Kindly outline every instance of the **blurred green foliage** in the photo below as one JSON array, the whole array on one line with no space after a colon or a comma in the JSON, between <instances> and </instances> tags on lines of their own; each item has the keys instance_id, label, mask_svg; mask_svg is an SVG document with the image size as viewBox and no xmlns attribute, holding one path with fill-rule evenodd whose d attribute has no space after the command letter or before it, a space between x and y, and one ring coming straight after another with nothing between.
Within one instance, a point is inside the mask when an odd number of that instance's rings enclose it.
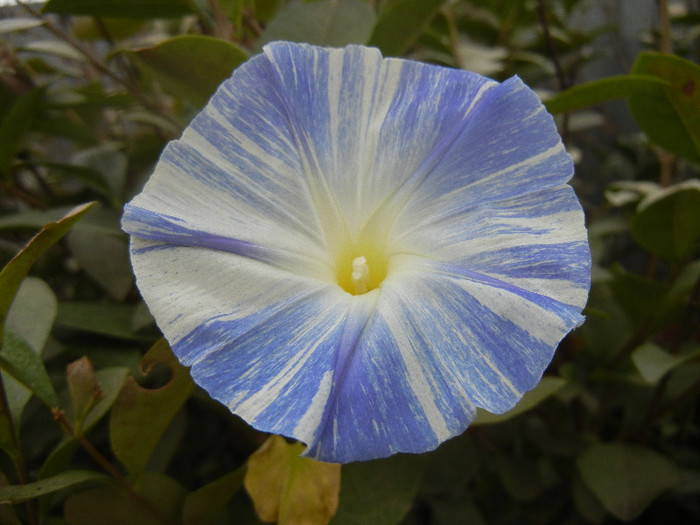
<instances>
[{"instance_id":1,"label":"blurred green foliage","mask_svg":"<svg viewBox=\"0 0 700 525\"><path fill-rule=\"evenodd\" d=\"M473 70L501 80L516 73L541 93L578 165L574 186L586 209L595 269L586 322L562 343L544 381L509 414L497 417L481 414L469 430L432 453L345 465L335 523L393 524L652 523L700 523L700 179L700 24L697 1L539 0L49 0L46 4L0 8L0 316L0 504L0 524L187 524L259 523L242 482L248 458L266 439L196 388L160 337L133 284L125 235L118 229L122 205L143 186L167 140L175 139L224 78L267 41L283 39L329 45L365 43L379 47L383 53Z\"/></svg>"}]
</instances>

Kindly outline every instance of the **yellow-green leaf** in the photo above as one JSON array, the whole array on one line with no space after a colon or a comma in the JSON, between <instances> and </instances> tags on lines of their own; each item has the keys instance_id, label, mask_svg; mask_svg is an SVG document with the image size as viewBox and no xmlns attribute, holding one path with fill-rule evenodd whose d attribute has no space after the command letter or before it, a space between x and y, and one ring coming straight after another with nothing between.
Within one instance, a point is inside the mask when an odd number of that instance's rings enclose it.
<instances>
[{"instance_id":1,"label":"yellow-green leaf","mask_svg":"<svg viewBox=\"0 0 700 525\"><path fill-rule=\"evenodd\" d=\"M248 468L244 480L244 485L254 504L257 515L264 522L277 522L281 525L323 525L329 522L337 510L341 468L339 464L325 463L298 456L305 449L302 444L288 444L281 436L272 436L248 459Z\"/></svg>"}]
</instances>

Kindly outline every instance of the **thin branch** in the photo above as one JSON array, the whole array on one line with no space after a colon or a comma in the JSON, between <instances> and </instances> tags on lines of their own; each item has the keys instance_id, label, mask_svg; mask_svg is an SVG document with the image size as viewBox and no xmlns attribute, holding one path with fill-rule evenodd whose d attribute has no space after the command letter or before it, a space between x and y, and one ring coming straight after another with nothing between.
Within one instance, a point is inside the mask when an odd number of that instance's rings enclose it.
<instances>
[{"instance_id":1,"label":"thin branch","mask_svg":"<svg viewBox=\"0 0 700 525\"><path fill-rule=\"evenodd\" d=\"M17 457L13 458L19 482L22 485L26 485L28 481L21 444L19 441L10 409L1 373L0 375L0 412L4 413L8 423L8 431L10 432L12 443L16 456ZM38 524L31 500L25 503L27 518L30 524L34 525Z\"/></svg>"},{"instance_id":2,"label":"thin branch","mask_svg":"<svg viewBox=\"0 0 700 525\"><path fill-rule=\"evenodd\" d=\"M71 424L65 416L64 411L57 408L52 411L55 419L59 422L66 433L71 438L76 439L86 452L110 475L127 491L130 496L161 522L167 525L172 525L170 519L166 516L146 498L136 490L133 486L109 460L88 440L82 435L77 436Z\"/></svg>"},{"instance_id":3,"label":"thin branch","mask_svg":"<svg viewBox=\"0 0 700 525\"><path fill-rule=\"evenodd\" d=\"M670 54L673 53L672 40L672 35L670 17L668 7L668 0L658 0L658 8L660 19L660 36L659 49L661 52Z\"/></svg>"},{"instance_id":4,"label":"thin branch","mask_svg":"<svg viewBox=\"0 0 700 525\"><path fill-rule=\"evenodd\" d=\"M546 45L555 70L558 82L558 87L560 91L562 91L568 88L569 84L560 61L556 46L549 29L549 20L545 0L538 0L537 11L538 17L543 33Z\"/></svg>"},{"instance_id":5,"label":"thin branch","mask_svg":"<svg viewBox=\"0 0 700 525\"><path fill-rule=\"evenodd\" d=\"M459 35L458 28L451 10L447 6L441 11L447 23L450 47L451 52L455 61L456 66L461 69L465 67L464 61L459 48Z\"/></svg>"},{"instance_id":6,"label":"thin branch","mask_svg":"<svg viewBox=\"0 0 700 525\"><path fill-rule=\"evenodd\" d=\"M660 34L659 49L662 53L673 54L671 23L668 8L668 0L658 0L658 8L660 20ZM671 153L661 149L657 154L660 166L659 182L661 186L665 187L671 185L675 162L675 156Z\"/></svg>"},{"instance_id":7,"label":"thin branch","mask_svg":"<svg viewBox=\"0 0 700 525\"><path fill-rule=\"evenodd\" d=\"M114 73L109 67L78 41L74 37L43 17L42 14L21 0L15 0L23 9L36 18L42 20L45 28L56 36L70 45L85 57L89 64L98 71L112 80L116 83L125 87L133 97L137 99L143 106L160 116L178 129L181 124L173 118L168 112L164 111L162 107L150 99L142 93L138 86Z\"/></svg>"},{"instance_id":8,"label":"thin branch","mask_svg":"<svg viewBox=\"0 0 700 525\"><path fill-rule=\"evenodd\" d=\"M562 67L557 49L549 28L549 20L545 0L538 0L537 9L538 18L542 29L546 45L556 73L559 91L563 91L569 87L569 82ZM562 140L564 144L568 144L569 126L570 118L568 113L564 113L561 128Z\"/></svg>"}]
</instances>

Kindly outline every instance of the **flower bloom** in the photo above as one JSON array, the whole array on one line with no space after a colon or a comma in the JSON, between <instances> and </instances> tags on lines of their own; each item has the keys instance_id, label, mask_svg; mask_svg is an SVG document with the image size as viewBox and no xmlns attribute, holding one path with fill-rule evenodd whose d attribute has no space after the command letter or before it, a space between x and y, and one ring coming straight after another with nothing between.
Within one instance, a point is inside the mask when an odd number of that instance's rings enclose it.
<instances>
[{"instance_id":1,"label":"flower bloom","mask_svg":"<svg viewBox=\"0 0 700 525\"><path fill-rule=\"evenodd\" d=\"M140 291L176 355L208 393L258 429L293 437L307 444L306 455L323 461L346 462L429 450L466 429L478 407L497 413L505 412L538 383L560 340L580 322L590 283L590 258L582 210L570 186L573 167L550 117L535 94L516 77L501 84L476 74L399 59L384 59L377 49L355 46L333 49L277 42L236 70L177 141L169 143L144 190L125 207L123 227L131 236L131 256Z\"/></svg>"}]
</instances>

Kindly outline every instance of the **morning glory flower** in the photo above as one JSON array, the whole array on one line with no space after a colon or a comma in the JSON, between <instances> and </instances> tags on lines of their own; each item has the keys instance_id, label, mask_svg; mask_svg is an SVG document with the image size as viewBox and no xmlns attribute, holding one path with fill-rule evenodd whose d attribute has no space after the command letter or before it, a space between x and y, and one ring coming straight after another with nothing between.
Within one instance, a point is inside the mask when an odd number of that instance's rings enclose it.
<instances>
[{"instance_id":1,"label":"morning glory flower","mask_svg":"<svg viewBox=\"0 0 700 525\"><path fill-rule=\"evenodd\" d=\"M178 139L167 146L144 190L125 207L123 229L131 235L131 257L139 289L175 354L205 391L259 430L289 436L307 444L306 456L338 463L389 456L397 452L423 452L464 431L479 408L503 414L538 383L560 340L581 321L590 283L590 258L582 210L570 186L573 166L550 117L535 94L516 77L502 83L468 72L382 56L378 50L359 46L335 49L277 42L238 68Z\"/></svg>"}]
</instances>

